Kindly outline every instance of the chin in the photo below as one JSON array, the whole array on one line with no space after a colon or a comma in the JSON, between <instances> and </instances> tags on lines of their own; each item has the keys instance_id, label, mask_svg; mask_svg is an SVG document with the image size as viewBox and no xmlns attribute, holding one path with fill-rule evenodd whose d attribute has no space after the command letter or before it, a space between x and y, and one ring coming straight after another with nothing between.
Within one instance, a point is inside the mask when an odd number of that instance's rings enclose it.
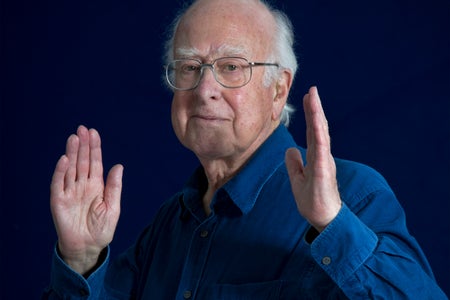
<instances>
[{"instance_id":1,"label":"chin","mask_svg":"<svg viewBox=\"0 0 450 300\"><path fill-rule=\"evenodd\" d=\"M196 156L200 159L204 159L213 160L218 159L229 156L232 151L230 150L225 147L230 145L225 145L222 143L218 144L202 143L198 144L198 143L192 147L188 147L190 150L194 152Z\"/></svg>"}]
</instances>

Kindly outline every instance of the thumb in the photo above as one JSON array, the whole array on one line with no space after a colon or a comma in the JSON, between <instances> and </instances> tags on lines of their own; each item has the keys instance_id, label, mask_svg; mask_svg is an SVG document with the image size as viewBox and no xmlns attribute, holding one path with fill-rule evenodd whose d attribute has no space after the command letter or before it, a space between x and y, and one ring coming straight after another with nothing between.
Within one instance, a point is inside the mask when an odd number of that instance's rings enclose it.
<instances>
[{"instance_id":1,"label":"thumb","mask_svg":"<svg viewBox=\"0 0 450 300\"><path fill-rule=\"evenodd\" d=\"M107 177L105 189L105 201L108 206L116 211L120 212L120 202L122 187L123 166L120 164L116 164L118 165L113 166L109 172Z\"/></svg>"},{"instance_id":2,"label":"thumb","mask_svg":"<svg viewBox=\"0 0 450 300\"><path fill-rule=\"evenodd\" d=\"M285 162L287 169L291 182L300 179L300 180L304 179L304 165L302 157L299 150L296 148L288 148L285 154Z\"/></svg>"}]
</instances>

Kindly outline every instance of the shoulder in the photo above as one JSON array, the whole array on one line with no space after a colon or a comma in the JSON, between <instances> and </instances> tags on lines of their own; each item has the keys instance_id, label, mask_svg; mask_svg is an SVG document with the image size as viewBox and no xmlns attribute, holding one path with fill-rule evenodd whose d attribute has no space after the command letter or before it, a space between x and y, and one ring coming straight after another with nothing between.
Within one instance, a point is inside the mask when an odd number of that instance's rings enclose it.
<instances>
[{"instance_id":1,"label":"shoulder","mask_svg":"<svg viewBox=\"0 0 450 300\"><path fill-rule=\"evenodd\" d=\"M179 200L182 196L181 192L178 192L163 202L161 204L152 218L150 222L144 229L142 233L142 237L148 238L149 235L153 235L159 232L160 228L165 226L168 221L174 220L180 217L180 202Z\"/></svg>"},{"instance_id":2,"label":"shoulder","mask_svg":"<svg viewBox=\"0 0 450 300\"><path fill-rule=\"evenodd\" d=\"M338 181L343 184L348 184L354 181L371 185L371 186L375 186L388 188L388 184L384 177L375 169L367 165L353 161L337 158L335 158L336 168Z\"/></svg>"},{"instance_id":3,"label":"shoulder","mask_svg":"<svg viewBox=\"0 0 450 300\"><path fill-rule=\"evenodd\" d=\"M336 175L341 198L351 207L356 206L365 200L369 200L379 195L390 196L387 198L395 198L394 194L386 180L377 170L367 165L353 161L335 158L336 168Z\"/></svg>"}]
</instances>

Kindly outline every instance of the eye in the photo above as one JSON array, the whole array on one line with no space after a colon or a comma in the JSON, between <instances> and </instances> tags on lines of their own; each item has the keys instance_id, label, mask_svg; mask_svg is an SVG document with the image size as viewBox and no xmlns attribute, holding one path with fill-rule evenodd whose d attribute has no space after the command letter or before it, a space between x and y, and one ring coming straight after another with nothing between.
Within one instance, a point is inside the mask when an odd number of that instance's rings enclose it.
<instances>
[{"instance_id":1,"label":"eye","mask_svg":"<svg viewBox=\"0 0 450 300\"><path fill-rule=\"evenodd\" d=\"M181 72L188 73L195 72L199 70L200 69L198 65L199 64L188 63L184 63L180 68Z\"/></svg>"},{"instance_id":2,"label":"eye","mask_svg":"<svg viewBox=\"0 0 450 300\"><path fill-rule=\"evenodd\" d=\"M221 73L234 73L238 72L242 70L242 63L239 61L235 59L227 59L222 61L221 60L218 64L218 67Z\"/></svg>"},{"instance_id":3,"label":"eye","mask_svg":"<svg viewBox=\"0 0 450 300\"><path fill-rule=\"evenodd\" d=\"M235 64L229 64L231 63L227 64L224 67L224 71L235 71L240 68Z\"/></svg>"}]
</instances>

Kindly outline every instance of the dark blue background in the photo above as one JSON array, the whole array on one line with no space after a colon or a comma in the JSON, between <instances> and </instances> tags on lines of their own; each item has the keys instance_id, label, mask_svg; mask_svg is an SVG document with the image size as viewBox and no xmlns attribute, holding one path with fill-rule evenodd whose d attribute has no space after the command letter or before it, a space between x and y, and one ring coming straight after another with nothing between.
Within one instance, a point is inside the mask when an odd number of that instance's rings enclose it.
<instances>
[{"instance_id":1,"label":"dark blue background","mask_svg":"<svg viewBox=\"0 0 450 300\"><path fill-rule=\"evenodd\" d=\"M178 190L197 162L194 156L179 145L172 131L169 116L171 96L161 83L161 59L164 33L181 1L166 1L157 7L149 1L127 0L57 1L3 0L0 7L1 57L1 192L0 299L36 299L48 282L51 255L56 238L49 209L49 185L55 163L64 150L66 138L81 124L97 128L103 137L104 161L106 169L119 162L125 165L122 215L112 247L114 254L125 249L151 219L161 202ZM443 289L449 294L450 246L450 144L450 2L446 0L310 1L273 1L279 7L286 10L294 22L300 68L290 99L299 108L291 130L299 144L304 145L304 121L300 104L302 96L312 84L318 85L331 128L333 152L336 156L369 164L381 172L387 178L407 213L410 231L419 240Z\"/></svg>"}]
</instances>

